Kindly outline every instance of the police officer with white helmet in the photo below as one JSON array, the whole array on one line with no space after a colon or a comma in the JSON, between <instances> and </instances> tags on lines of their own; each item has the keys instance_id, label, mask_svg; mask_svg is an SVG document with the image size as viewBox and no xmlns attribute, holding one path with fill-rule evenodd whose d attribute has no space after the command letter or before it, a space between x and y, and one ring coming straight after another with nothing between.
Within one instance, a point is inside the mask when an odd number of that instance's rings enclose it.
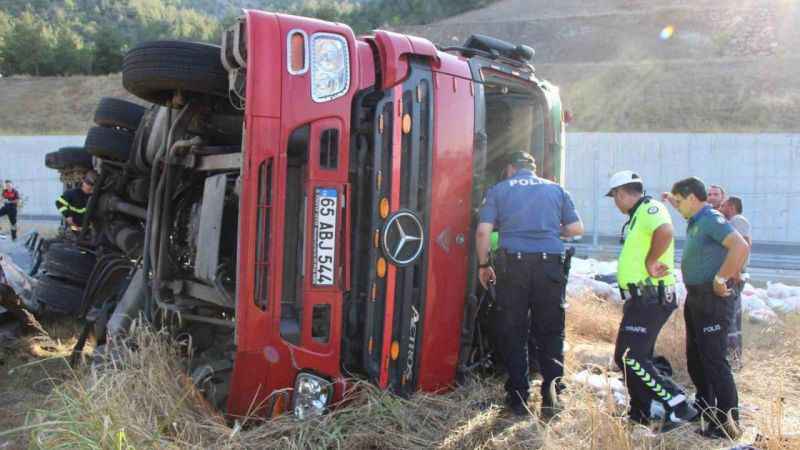
<instances>
[{"instance_id":1,"label":"police officer with white helmet","mask_svg":"<svg viewBox=\"0 0 800 450\"><path fill-rule=\"evenodd\" d=\"M628 220L623 226L622 236L623 246L619 257L617 278L624 303L623 316L618 332L614 357L616 364L625 372L625 381L630 398L629 418L633 421L645 424L650 423L652 402L660 403L666 412L663 430L687 423L696 417L698 413L689 403L685 391L662 374L654 363L653 349L659 333L677 306L675 293L673 228L671 218L664 205L645 194L642 178L633 171L624 170L612 175L607 196L613 198L615 204L622 213L628 215Z\"/></svg>"}]
</instances>

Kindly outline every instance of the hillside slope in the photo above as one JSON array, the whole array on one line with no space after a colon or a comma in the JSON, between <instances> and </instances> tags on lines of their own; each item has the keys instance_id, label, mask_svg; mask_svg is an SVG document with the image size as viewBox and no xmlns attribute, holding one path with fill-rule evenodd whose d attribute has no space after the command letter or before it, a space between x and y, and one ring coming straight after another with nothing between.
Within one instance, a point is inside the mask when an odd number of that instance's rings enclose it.
<instances>
[{"instance_id":1,"label":"hillside slope","mask_svg":"<svg viewBox=\"0 0 800 450\"><path fill-rule=\"evenodd\" d=\"M404 27L401 31L422 36L447 46L461 44L473 33L488 34L511 42L528 44L536 49L534 64L539 74L561 86L567 108L572 110L576 119L572 128L583 131L679 131L784 132L800 130L800 82L795 75L800 72L800 3L780 0L747 0L736 2L725 0L566 0L556 3L545 0L504 0L486 8L470 12L425 26ZM669 26L673 33L661 33Z\"/></svg>"},{"instance_id":2,"label":"hillside slope","mask_svg":"<svg viewBox=\"0 0 800 450\"><path fill-rule=\"evenodd\" d=\"M0 78L0 134L10 135L47 134L84 134L91 125L95 109L101 97L112 96L124 98L142 103L127 93L122 86L120 74L104 76L38 77L16 77Z\"/></svg>"},{"instance_id":3,"label":"hillside slope","mask_svg":"<svg viewBox=\"0 0 800 450\"><path fill-rule=\"evenodd\" d=\"M422 36L445 46L462 44L471 33L484 33L514 42L532 45L536 50L535 65L539 74L561 86L565 103L576 118L570 129L584 131L794 132L800 130L800 56L800 3L782 0L595 0L565 0L556 4L546 0L502 0L489 7L455 16L431 25L403 27L397 30ZM90 124L95 105L101 96L126 96L118 75L100 77L0 78L0 134L83 133ZM660 35L665 26L672 26L675 32L667 38Z\"/></svg>"}]
</instances>

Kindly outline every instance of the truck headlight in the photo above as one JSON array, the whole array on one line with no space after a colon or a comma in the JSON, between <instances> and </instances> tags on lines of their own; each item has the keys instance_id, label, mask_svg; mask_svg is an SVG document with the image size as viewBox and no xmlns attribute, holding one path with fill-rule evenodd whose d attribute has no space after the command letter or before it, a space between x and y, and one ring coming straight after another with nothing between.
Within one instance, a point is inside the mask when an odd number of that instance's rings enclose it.
<instances>
[{"instance_id":1,"label":"truck headlight","mask_svg":"<svg viewBox=\"0 0 800 450\"><path fill-rule=\"evenodd\" d=\"M292 400L292 408L295 416L299 419L303 420L312 417L321 415L325 412L330 401L333 395L333 388L331 383L320 377L307 373L299 373L296 378Z\"/></svg>"},{"instance_id":2,"label":"truck headlight","mask_svg":"<svg viewBox=\"0 0 800 450\"><path fill-rule=\"evenodd\" d=\"M313 101L320 103L330 101L343 95L348 91L350 79L349 52L346 39L342 36L329 33L317 33L312 36L310 56L311 62L311 93Z\"/></svg>"}]
</instances>

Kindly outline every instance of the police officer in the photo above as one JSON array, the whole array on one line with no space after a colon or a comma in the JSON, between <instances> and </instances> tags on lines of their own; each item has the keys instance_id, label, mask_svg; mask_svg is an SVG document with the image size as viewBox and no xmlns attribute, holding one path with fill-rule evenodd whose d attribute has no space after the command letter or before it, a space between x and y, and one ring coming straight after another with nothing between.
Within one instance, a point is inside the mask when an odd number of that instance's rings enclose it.
<instances>
[{"instance_id":1,"label":"police officer","mask_svg":"<svg viewBox=\"0 0 800 450\"><path fill-rule=\"evenodd\" d=\"M703 415L707 418L708 428L700 432L706 436L715 438L726 437L738 437L738 394L727 356L727 338L735 306L735 294L731 287L738 279L749 252L747 244L740 234L730 225L723 215L707 204L707 192L704 184L699 178L691 177L674 183L671 192L672 198L677 209L688 222L686 243L682 255L681 268L687 291L687 298L684 312L687 338L687 366L689 374L697 389L695 406L703 409Z\"/></svg>"},{"instance_id":2,"label":"police officer","mask_svg":"<svg viewBox=\"0 0 800 450\"><path fill-rule=\"evenodd\" d=\"M93 192L93 188L97 177L97 173L90 169L84 176L80 187L65 191L56 201L56 206L65 219L66 226L73 231L77 231L81 228L89 197Z\"/></svg>"},{"instance_id":3,"label":"police officer","mask_svg":"<svg viewBox=\"0 0 800 450\"><path fill-rule=\"evenodd\" d=\"M530 377L540 373L538 362L538 357L536 351L537 346L533 329L529 331L527 346L528 350L528 359L529 373ZM492 258L500 248L499 232L494 230L491 234L490 243L490 247ZM493 328L491 335L493 348L498 349L503 344L502 340L498 339L498 334ZM497 358L501 357L500 353L496 353ZM533 323L531 320L531 327ZM499 359L498 362L502 363ZM494 321L496 325L496 320Z\"/></svg>"},{"instance_id":4,"label":"police officer","mask_svg":"<svg viewBox=\"0 0 800 450\"><path fill-rule=\"evenodd\" d=\"M615 363L625 372L625 381L630 397L630 407L629 416L632 421L645 424L650 422L651 403L655 401L663 404L666 414L663 430L691 421L699 414L689 403L683 390L661 374L653 361L653 352L656 340L663 326L677 307L675 293L673 228L671 218L664 205L644 194L643 179L628 169L612 175L607 196L612 197L616 207L629 218L623 227L623 246L619 257L617 277L624 304L622 321L618 332L614 356Z\"/></svg>"},{"instance_id":5,"label":"police officer","mask_svg":"<svg viewBox=\"0 0 800 450\"><path fill-rule=\"evenodd\" d=\"M558 412L557 399L551 391L560 392L562 385L555 381L563 375L563 347L565 319L563 304L566 279L563 266L563 244L559 237L567 237L582 234L583 226L569 194L559 185L535 176L535 159L526 152L517 151L510 154L505 167L506 179L489 189L480 212L480 219L476 234L476 246L481 284L485 287L497 280L497 318L503 339L502 358L508 373L506 404L515 415L526 415L529 391L527 339L530 327L534 332L542 379L542 417L548 419ZM490 235L495 226L500 230L500 248L497 253L494 268L490 260Z\"/></svg>"},{"instance_id":6,"label":"police officer","mask_svg":"<svg viewBox=\"0 0 800 450\"><path fill-rule=\"evenodd\" d=\"M2 196L3 205L0 209L0 217L7 215L11 226L10 228L11 232L12 240L17 240L17 217L18 205L20 198L19 192L14 187L11 180L5 180Z\"/></svg>"}]
</instances>

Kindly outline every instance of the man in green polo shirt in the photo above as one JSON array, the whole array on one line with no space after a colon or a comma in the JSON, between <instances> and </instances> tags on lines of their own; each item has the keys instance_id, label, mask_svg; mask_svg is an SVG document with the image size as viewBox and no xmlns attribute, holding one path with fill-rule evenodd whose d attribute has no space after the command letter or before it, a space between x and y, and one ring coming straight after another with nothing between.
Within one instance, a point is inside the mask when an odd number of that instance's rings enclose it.
<instances>
[{"instance_id":1,"label":"man in green polo shirt","mask_svg":"<svg viewBox=\"0 0 800 450\"><path fill-rule=\"evenodd\" d=\"M673 229L670 216L663 204L644 194L643 182L640 176L632 171L627 170L616 173L611 179L607 196L612 197L618 209L629 217L622 230L623 247L619 258L617 279L625 303L615 349L615 363L625 372L625 381L630 397L629 417L633 421L646 424L650 422L651 405L654 401L662 403L666 412L663 431L687 423L697 416L698 412L690 405L683 389L659 372L653 362L654 346L661 329L677 306L675 293Z\"/></svg>"},{"instance_id":2,"label":"man in green polo shirt","mask_svg":"<svg viewBox=\"0 0 800 450\"><path fill-rule=\"evenodd\" d=\"M727 338L735 307L735 291L732 287L740 278L742 268L749 254L749 248L745 240L728 222L723 215L707 204L708 196L705 184L695 176L675 182L671 191L672 201L678 211L687 221L687 236L681 262L681 268L687 291L687 297L684 309L687 347L687 368L690 376L697 389L695 405L702 408L708 427L700 432L705 436L713 438L737 438L741 432L738 426L738 393L727 357Z\"/></svg>"}]
</instances>

